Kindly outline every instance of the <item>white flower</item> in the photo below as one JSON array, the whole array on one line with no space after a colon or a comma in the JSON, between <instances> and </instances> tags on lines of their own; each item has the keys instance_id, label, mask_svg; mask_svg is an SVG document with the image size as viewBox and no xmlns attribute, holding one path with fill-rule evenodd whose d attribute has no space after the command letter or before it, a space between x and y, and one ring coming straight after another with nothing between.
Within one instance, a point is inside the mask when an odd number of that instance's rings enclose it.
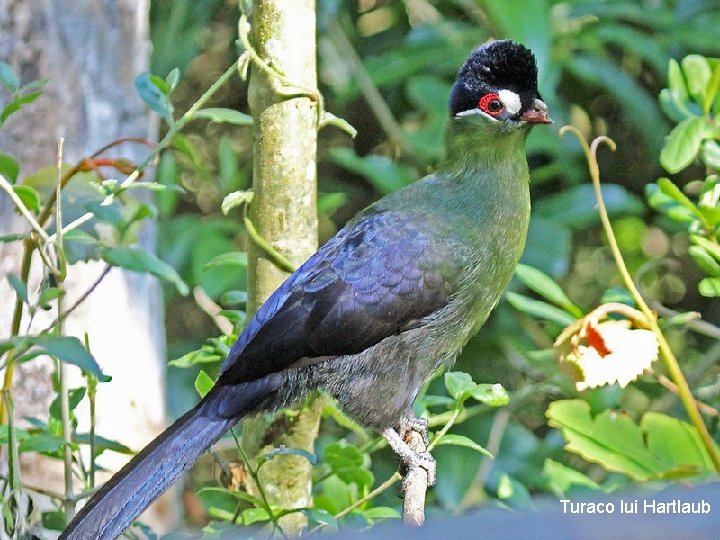
<instances>
[{"instance_id":1,"label":"white flower","mask_svg":"<svg viewBox=\"0 0 720 540\"><path fill-rule=\"evenodd\" d=\"M630 328L630 321L619 321L610 320L599 323L590 320L583 326L578 334L577 344L570 353L563 358L563 362L571 363L577 375L576 387L579 391L617 382L622 388L634 380L658 358L658 344L655 334L650 330Z\"/></svg>"}]
</instances>

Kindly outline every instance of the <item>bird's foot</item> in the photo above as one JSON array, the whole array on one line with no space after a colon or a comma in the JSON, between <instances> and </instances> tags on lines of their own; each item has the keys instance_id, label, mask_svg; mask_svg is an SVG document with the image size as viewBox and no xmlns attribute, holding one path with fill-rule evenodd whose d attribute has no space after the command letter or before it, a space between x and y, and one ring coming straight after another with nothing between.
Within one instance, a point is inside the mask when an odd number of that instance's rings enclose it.
<instances>
[{"instance_id":1,"label":"bird's foot","mask_svg":"<svg viewBox=\"0 0 720 540\"><path fill-rule=\"evenodd\" d=\"M423 442L426 447L429 445L428 426L428 420L425 418L418 418L414 416L408 415L401 420L400 429L400 436L406 442L410 431L416 431L422 438Z\"/></svg>"},{"instance_id":2,"label":"bird's foot","mask_svg":"<svg viewBox=\"0 0 720 540\"><path fill-rule=\"evenodd\" d=\"M393 450L399 457L406 470L403 476L403 491L405 490L408 479L414 477L419 467L427 473L427 485L430 487L434 485L436 480L436 461L428 451L415 451L410 446L396 430L392 428L387 428L381 433ZM422 432L418 432L422 437ZM427 429L427 425L425 425L425 430Z\"/></svg>"}]
</instances>

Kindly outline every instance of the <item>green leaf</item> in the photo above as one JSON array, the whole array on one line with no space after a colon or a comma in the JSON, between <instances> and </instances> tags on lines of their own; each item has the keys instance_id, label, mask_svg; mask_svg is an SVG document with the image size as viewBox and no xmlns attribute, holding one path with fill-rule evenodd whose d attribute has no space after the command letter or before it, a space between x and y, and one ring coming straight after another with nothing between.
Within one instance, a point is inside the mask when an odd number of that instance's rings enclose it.
<instances>
[{"instance_id":1,"label":"green leaf","mask_svg":"<svg viewBox=\"0 0 720 540\"><path fill-rule=\"evenodd\" d=\"M150 74L150 80L161 92L167 96L169 95L170 91L169 87L164 79L154 74Z\"/></svg>"},{"instance_id":2,"label":"green leaf","mask_svg":"<svg viewBox=\"0 0 720 540\"><path fill-rule=\"evenodd\" d=\"M505 293L506 300L516 309L527 314L540 319L554 322L562 326L567 326L576 320L576 319L564 311L553 306L545 302L532 299L520 294L509 291Z\"/></svg>"},{"instance_id":3,"label":"green leaf","mask_svg":"<svg viewBox=\"0 0 720 540\"><path fill-rule=\"evenodd\" d=\"M19 166L16 160L11 156L7 154L0 153L0 175L2 175L12 184L16 182L19 172Z\"/></svg>"},{"instance_id":4,"label":"green leaf","mask_svg":"<svg viewBox=\"0 0 720 540\"><path fill-rule=\"evenodd\" d=\"M353 483L361 487L368 487L372 485L373 481L373 474L365 468L365 455L358 448L351 444L342 441L329 444L325 448L323 454L323 462L329 465L333 473L344 482L349 483Z\"/></svg>"},{"instance_id":5,"label":"green leaf","mask_svg":"<svg viewBox=\"0 0 720 540\"><path fill-rule=\"evenodd\" d=\"M38 304L42 309L47 310L51 309L50 302L62 296L63 292L61 289L54 287L48 287L41 292L38 300Z\"/></svg>"},{"instance_id":6,"label":"green leaf","mask_svg":"<svg viewBox=\"0 0 720 540\"><path fill-rule=\"evenodd\" d=\"M59 436L46 433L41 433L32 435L25 439L19 444L18 449L19 452L37 452L50 454L54 454L60 451L64 446L64 439Z\"/></svg>"},{"instance_id":7,"label":"green leaf","mask_svg":"<svg viewBox=\"0 0 720 540\"><path fill-rule=\"evenodd\" d=\"M136 454L133 450L126 446L116 441L105 438L96 434L94 438L96 456L106 450L112 451L123 454L130 455ZM78 443L76 444L90 445L90 435L87 433L75 433L72 438L73 442Z\"/></svg>"},{"instance_id":8,"label":"green leaf","mask_svg":"<svg viewBox=\"0 0 720 540\"><path fill-rule=\"evenodd\" d=\"M701 214L695 204L682 192L680 188L667 178L661 176L657 182L660 191L685 208L699 217L701 217Z\"/></svg>"},{"instance_id":9,"label":"green leaf","mask_svg":"<svg viewBox=\"0 0 720 540\"><path fill-rule=\"evenodd\" d=\"M239 190L241 191L236 191L229 194L224 198L221 204L221 209L224 215L228 214L230 210L236 207L250 203L254 194L252 190Z\"/></svg>"},{"instance_id":10,"label":"green leaf","mask_svg":"<svg viewBox=\"0 0 720 540\"><path fill-rule=\"evenodd\" d=\"M25 304L29 304L29 300L27 288L25 284L18 276L11 272L12 273L8 273L7 278L10 284L15 291L17 295Z\"/></svg>"},{"instance_id":11,"label":"green leaf","mask_svg":"<svg viewBox=\"0 0 720 540\"><path fill-rule=\"evenodd\" d=\"M6 62L0 61L0 83L8 89L11 93L15 93L19 88L20 84L20 80L15 72Z\"/></svg>"},{"instance_id":12,"label":"green leaf","mask_svg":"<svg viewBox=\"0 0 720 540\"><path fill-rule=\"evenodd\" d=\"M85 347L79 339L75 337L65 336L55 336L46 335L36 337L26 338L32 343L40 348L47 354L54 357L63 362L69 363L77 366L82 370L91 373L99 380L106 383L112 379L105 375L90 352Z\"/></svg>"},{"instance_id":13,"label":"green leaf","mask_svg":"<svg viewBox=\"0 0 720 540\"><path fill-rule=\"evenodd\" d=\"M23 203L28 210L35 213L40 213L40 194L32 187L20 184L21 185L13 185L13 190Z\"/></svg>"},{"instance_id":14,"label":"green leaf","mask_svg":"<svg viewBox=\"0 0 720 540\"><path fill-rule=\"evenodd\" d=\"M242 523L246 526L267 521L269 521L270 517L267 511L263 508L249 508L242 511Z\"/></svg>"},{"instance_id":15,"label":"green leaf","mask_svg":"<svg viewBox=\"0 0 720 540\"><path fill-rule=\"evenodd\" d=\"M470 397L487 405L493 407L498 407L507 405L509 402L509 396L504 388L501 384L493 384L484 383L480 384L476 384L474 389L470 393Z\"/></svg>"},{"instance_id":16,"label":"green leaf","mask_svg":"<svg viewBox=\"0 0 720 540\"><path fill-rule=\"evenodd\" d=\"M689 255L693 258L697 265L707 274L712 277L716 277L720 276L720 263L714 258L703 248L699 246L690 246L688 250Z\"/></svg>"},{"instance_id":17,"label":"green leaf","mask_svg":"<svg viewBox=\"0 0 720 540\"><path fill-rule=\"evenodd\" d=\"M147 251L136 248L124 246L119 246L115 247L107 247L102 250L101 256L107 263L134 271L144 273L149 273L161 279L174 284L176 288L181 295L187 295L189 291L188 287L180 277L174 268Z\"/></svg>"},{"instance_id":18,"label":"green leaf","mask_svg":"<svg viewBox=\"0 0 720 540\"><path fill-rule=\"evenodd\" d=\"M222 294L220 298L220 303L223 305L232 306L246 304L247 302L247 292L240 290L232 290Z\"/></svg>"},{"instance_id":19,"label":"green leaf","mask_svg":"<svg viewBox=\"0 0 720 540\"><path fill-rule=\"evenodd\" d=\"M578 318L583 315L582 311L576 306L572 302L567 296L559 285L549 276L536 268L523 264L518 264L515 274L518 279L529 288L551 302L562 308L573 316Z\"/></svg>"},{"instance_id":20,"label":"green leaf","mask_svg":"<svg viewBox=\"0 0 720 540\"><path fill-rule=\"evenodd\" d=\"M241 125L248 126L253 124L253 120L252 116L246 114L236 110L227 108L206 108L197 111L193 117L193 119L207 119L216 123L227 123L235 125Z\"/></svg>"},{"instance_id":21,"label":"green leaf","mask_svg":"<svg viewBox=\"0 0 720 540\"><path fill-rule=\"evenodd\" d=\"M69 391L68 395L69 403L69 411L71 412L75 410L86 394L86 390L83 386ZM61 409L60 396L58 395L51 403L49 409L49 414L51 418L55 418L57 420L61 420Z\"/></svg>"},{"instance_id":22,"label":"green leaf","mask_svg":"<svg viewBox=\"0 0 720 540\"><path fill-rule=\"evenodd\" d=\"M698 286L698 289L701 295L706 297L713 298L720 297L720 278L714 277L708 277L701 280Z\"/></svg>"},{"instance_id":23,"label":"green leaf","mask_svg":"<svg viewBox=\"0 0 720 540\"><path fill-rule=\"evenodd\" d=\"M690 239L694 243L703 248L706 252L720 262L720 245L716 242L711 241L703 237L696 235L691 235Z\"/></svg>"},{"instance_id":24,"label":"green leaf","mask_svg":"<svg viewBox=\"0 0 720 540\"><path fill-rule=\"evenodd\" d=\"M24 106L33 102L42 95L42 92L33 92L16 97L5 106L0 113L0 126L13 114L18 111Z\"/></svg>"},{"instance_id":25,"label":"green leaf","mask_svg":"<svg viewBox=\"0 0 720 540\"><path fill-rule=\"evenodd\" d=\"M444 380L447 391L452 398L457 401L461 401L464 397L468 397L477 386L468 373L462 372L446 372L444 376Z\"/></svg>"},{"instance_id":26,"label":"green leaf","mask_svg":"<svg viewBox=\"0 0 720 540\"><path fill-rule=\"evenodd\" d=\"M170 71L165 80L165 81L170 93L174 90L179 80L180 74L180 70L176 67Z\"/></svg>"},{"instance_id":27,"label":"green leaf","mask_svg":"<svg viewBox=\"0 0 720 540\"><path fill-rule=\"evenodd\" d=\"M702 143L702 158L706 165L720 172L720 144L714 140L708 139Z\"/></svg>"},{"instance_id":28,"label":"green leaf","mask_svg":"<svg viewBox=\"0 0 720 540\"><path fill-rule=\"evenodd\" d=\"M380 507L375 507L362 511L363 516L369 519L397 519L402 518L401 513L397 509L390 507L378 506Z\"/></svg>"},{"instance_id":29,"label":"green leaf","mask_svg":"<svg viewBox=\"0 0 720 540\"><path fill-rule=\"evenodd\" d=\"M200 370L194 382L194 387L197 392L201 398L204 398L207 394L214 386L214 381L204 370Z\"/></svg>"},{"instance_id":30,"label":"green leaf","mask_svg":"<svg viewBox=\"0 0 720 540\"><path fill-rule=\"evenodd\" d=\"M702 103L703 112L709 115L716 97L720 94L720 63L715 68L705 90Z\"/></svg>"},{"instance_id":31,"label":"green leaf","mask_svg":"<svg viewBox=\"0 0 720 540\"><path fill-rule=\"evenodd\" d=\"M697 155L703 140L711 136L711 131L706 119L702 117L692 117L684 120L674 127L667 137L660 154L660 163L669 173L674 174L690 165Z\"/></svg>"},{"instance_id":32,"label":"green leaf","mask_svg":"<svg viewBox=\"0 0 720 540\"><path fill-rule=\"evenodd\" d=\"M702 103L703 98L711 76L711 70L707 59L700 55L693 54L687 56L681 60L681 64L687 83L689 93L696 103Z\"/></svg>"},{"instance_id":33,"label":"green leaf","mask_svg":"<svg viewBox=\"0 0 720 540\"><path fill-rule=\"evenodd\" d=\"M134 84L138 94L148 107L162 116L168 123L172 123L173 107L163 88L156 84L157 79L162 80L146 72L142 72L136 78ZM163 80L163 87L167 90L167 86Z\"/></svg>"},{"instance_id":34,"label":"green leaf","mask_svg":"<svg viewBox=\"0 0 720 540\"><path fill-rule=\"evenodd\" d=\"M46 529L56 531L62 531L65 527L67 523L64 511L54 510L56 511L51 511L43 512L41 520L43 528Z\"/></svg>"},{"instance_id":35,"label":"green leaf","mask_svg":"<svg viewBox=\"0 0 720 540\"><path fill-rule=\"evenodd\" d=\"M688 99L688 91L684 76L677 60L671 59L668 66L668 77L669 89L672 93L678 103L684 107Z\"/></svg>"},{"instance_id":36,"label":"green leaf","mask_svg":"<svg viewBox=\"0 0 720 540\"><path fill-rule=\"evenodd\" d=\"M225 488L203 488L197 492L197 496L207 510L210 516L219 519L230 521L234 518L238 505L238 499L233 492Z\"/></svg>"},{"instance_id":37,"label":"green leaf","mask_svg":"<svg viewBox=\"0 0 720 540\"><path fill-rule=\"evenodd\" d=\"M546 413L551 426L560 429L567 443L565 447L568 451L578 454L588 461L602 465L607 470L622 473L640 481L695 475L702 471L695 453L683 454L687 449L687 437L680 432L695 429L687 423L680 427L673 422L664 422L652 417L640 427L624 412L606 410L592 418L589 403L582 400L561 400L551 403ZM669 437L679 437L678 447L671 441L661 441ZM663 430L652 427L662 424Z\"/></svg>"},{"instance_id":38,"label":"green leaf","mask_svg":"<svg viewBox=\"0 0 720 540\"><path fill-rule=\"evenodd\" d=\"M468 437L462 435L452 434L447 434L438 440L436 444L437 446L446 445L458 446L470 448L489 458L494 458L494 456L485 448Z\"/></svg>"},{"instance_id":39,"label":"green leaf","mask_svg":"<svg viewBox=\"0 0 720 540\"><path fill-rule=\"evenodd\" d=\"M565 497L570 490L577 487L588 488L594 490L601 490L599 485L584 474L552 459L546 458L544 463L543 474L546 480L549 489L559 498Z\"/></svg>"},{"instance_id":40,"label":"green leaf","mask_svg":"<svg viewBox=\"0 0 720 540\"><path fill-rule=\"evenodd\" d=\"M204 265L203 269L220 266L236 266L244 268L248 265L247 253L242 251L235 251L221 254L213 258Z\"/></svg>"},{"instance_id":41,"label":"green leaf","mask_svg":"<svg viewBox=\"0 0 720 540\"><path fill-rule=\"evenodd\" d=\"M710 471L714 469L713 463L697 431L692 425L666 415L654 412L646 412L643 417L640 426L642 430L646 432L647 446L652 453L670 463L694 466L703 471Z\"/></svg>"},{"instance_id":42,"label":"green leaf","mask_svg":"<svg viewBox=\"0 0 720 540\"><path fill-rule=\"evenodd\" d=\"M18 241L23 240L27 237L27 235L20 233L16 233L18 234L14 234L4 235L0 236L0 243L9 243Z\"/></svg>"}]
</instances>

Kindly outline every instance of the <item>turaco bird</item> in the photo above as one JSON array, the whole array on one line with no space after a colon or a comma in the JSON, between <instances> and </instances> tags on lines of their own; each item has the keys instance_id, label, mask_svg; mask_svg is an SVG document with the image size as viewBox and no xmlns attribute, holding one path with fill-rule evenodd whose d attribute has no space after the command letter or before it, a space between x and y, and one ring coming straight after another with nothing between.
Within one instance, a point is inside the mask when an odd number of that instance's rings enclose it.
<instances>
[{"instance_id":1,"label":"turaco bird","mask_svg":"<svg viewBox=\"0 0 720 540\"><path fill-rule=\"evenodd\" d=\"M228 354L214 388L194 407L148 445L102 487L68 525L61 539L114 539L240 418L291 405L319 387L336 399L346 413L364 425L379 430L407 467L425 467L432 482L435 463L429 455L413 453L402 437L410 429L423 429L423 423L414 417L411 407L420 387L439 366L450 366L468 340L482 326L509 282L524 248L530 212L529 176L524 147L526 136L534 125L552 123L537 88L537 68L532 52L514 41L491 41L472 52L458 73L450 98L445 157L435 173L383 198L360 213L302 265L264 302Z\"/></svg>"}]
</instances>

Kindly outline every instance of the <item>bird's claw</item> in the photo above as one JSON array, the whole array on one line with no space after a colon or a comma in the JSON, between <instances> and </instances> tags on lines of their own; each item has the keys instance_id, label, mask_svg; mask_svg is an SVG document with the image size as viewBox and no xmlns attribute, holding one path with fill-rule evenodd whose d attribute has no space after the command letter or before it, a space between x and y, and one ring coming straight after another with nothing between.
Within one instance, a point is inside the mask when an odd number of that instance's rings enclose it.
<instances>
[{"instance_id":1,"label":"bird's claw","mask_svg":"<svg viewBox=\"0 0 720 540\"><path fill-rule=\"evenodd\" d=\"M428 420L425 418L419 418L412 416L408 416L402 419L400 430L400 435L406 442L409 431L414 431L421 435L425 447L429 445L428 426Z\"/></svg>"},{"instance_id":2,"label":"bird's claw","mask_svg":"<svg viewBox=\"0 0 720 540\"><path fill-rule=\"evenodd\" d=\"M432 487L435 483L436 479L436 461L428 451L414 451L408 444L406 440L402 437L391 427L383 431L383 436L401 460L403 468L407 469L403 473L403 489L404 491L409 478L413 477L419 468L425 469L427 476L427 483L428 487ZM422 431L413 428L412 431L416 431L422 436ZM405 430L406 433L412 430ZM426 431L426 422L424 422Z\"/></svg>"},{"instance_id":3,"label":"bird's claw","mask_svg":"<svg viewBox=\"0 0 720 540\"><path fill-rule=\"evenodd\" d=\"M407 473L403 476L402 489L404 493L406 489L406 483L414 476L414 472L419 468L421 468L426 472L427 478L427 486L430 487L434 486L436 482L436 462L432 455L428 452L419 452L413 454L413 458L407 462L403 462L407 469Z\"/></svg>"}]
</instances>

